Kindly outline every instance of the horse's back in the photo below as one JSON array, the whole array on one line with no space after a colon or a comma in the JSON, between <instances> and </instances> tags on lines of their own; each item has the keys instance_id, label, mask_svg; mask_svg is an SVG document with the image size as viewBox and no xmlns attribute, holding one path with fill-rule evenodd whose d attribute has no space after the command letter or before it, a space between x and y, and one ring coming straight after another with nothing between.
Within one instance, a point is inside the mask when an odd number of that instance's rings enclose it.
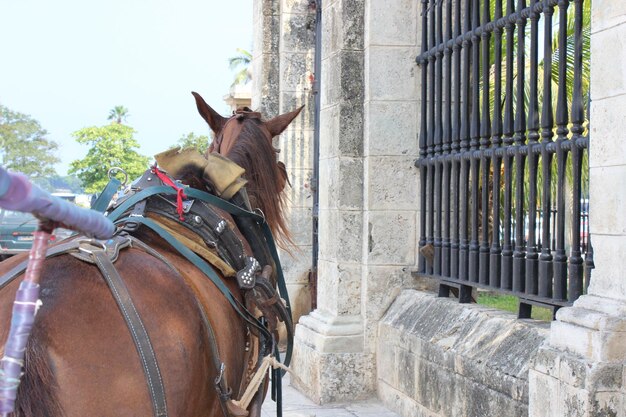
<instances>
[{"instance_id":1,"label":"horse's back","mask_svg":"<svg viewBox=\"0 0 626 417\"><path fill-rule=\"evenodd\" d=\"M18 397L18 410L33 416L60 415L49 410L62 409L65 416L145 416L152 415L151 399L141 361L130 332L108 286L96 266L67 255L45 260L41 285L41 297L43 304L38 313L27 351L25 373ZM204 415L197 411L211 409L210 399L214 396L209 377L215 373L210 362L205 329L193 294L180 275L163 262L140 250L131 248L122 251L114 265L126 285L145 328L157 358L164 387L170 416ZM17 283L13 283L0 294L0 320L7 322ZM6 329L0 333L1 340L6 340Z\"/></svg>"}]
</instances>

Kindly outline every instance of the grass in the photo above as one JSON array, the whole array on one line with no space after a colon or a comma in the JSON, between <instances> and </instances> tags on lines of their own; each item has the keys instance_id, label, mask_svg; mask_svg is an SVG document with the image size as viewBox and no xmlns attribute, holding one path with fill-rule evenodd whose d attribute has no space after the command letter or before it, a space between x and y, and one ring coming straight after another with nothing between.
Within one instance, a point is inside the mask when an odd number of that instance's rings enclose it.
<instances>
[{"instance_id":1,"label":"grass","mask_svg":"<svg viewBox=\"0 0 626 417\"><path fill-rule=\"evenodd\" d=\"M517 315L518 311L519 301L517 297L509 295L503 295L486 292L479 292L477 302L482 305L503 310L512 312ZM552 321L552 313L551 309L536 306L532 306L531 318L544 321Z\"/></svg>"}]
</instances>

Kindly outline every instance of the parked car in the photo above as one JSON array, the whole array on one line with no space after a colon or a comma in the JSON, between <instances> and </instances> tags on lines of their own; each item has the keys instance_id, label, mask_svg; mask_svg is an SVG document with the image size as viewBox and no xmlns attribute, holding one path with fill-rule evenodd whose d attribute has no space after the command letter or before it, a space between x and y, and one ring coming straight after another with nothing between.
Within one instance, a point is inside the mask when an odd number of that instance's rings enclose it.
<instances>
[{"instance_id":1,"label":"parked car","mask_svg":"<svg viewBox=\"0 0 626 417\"><path fill-rule=\"evenodd\" d=\"M2 209L0 209L0 260L3 260L12 255L30 250L33 240L33 233L37 227L38 221L32 214Z\"/></svg>"},{"instance_id":2,"label":"parked car","mask_svg":"<svg viewBox=\"0 0 626 417\"><path fill-rule=\"evenodd\" d=\"M38 221L32 214L15 211L0 209L0 261L19 253L29 251L32 246L34 233L37 227ZM61 240L71 236L74 232L70 230L62 228L56 228L51 239L55 241Z\"/></svg>"}]
</instances>

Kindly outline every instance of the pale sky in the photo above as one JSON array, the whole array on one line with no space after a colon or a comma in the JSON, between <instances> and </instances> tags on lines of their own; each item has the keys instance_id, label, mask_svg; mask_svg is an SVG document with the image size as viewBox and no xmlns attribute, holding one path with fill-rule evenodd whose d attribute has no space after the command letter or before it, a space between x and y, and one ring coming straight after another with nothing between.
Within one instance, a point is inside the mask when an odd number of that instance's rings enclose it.
<instances>
[{"instance_id":1,"label":"pale sky","mask_svg":"<svg viewBox=\"0 0 626 417\"><path fill-rule=\"evenodd\" d=\"M71 160L82 158L87 151L73 140L71 133L84 127L106 125L108 113L116 104L129 108L128 124L137 130L136 138L141 145L140 153L149 156L166 149L186 133L208 134L208 127L198 114L191 91L198 91L215 110L226 116L229 111L222 97L227 94L234 75L228 67L228 58L237 54L236 48L252 49L252 0L174 0L118 0L100 1L78 0L0 0L0 103L12 110L27 114L38 121L49 133L48 138L60 144L59 155L63 162L56 167L59 174L64 175Z\"/></svg>"}]
</instances>

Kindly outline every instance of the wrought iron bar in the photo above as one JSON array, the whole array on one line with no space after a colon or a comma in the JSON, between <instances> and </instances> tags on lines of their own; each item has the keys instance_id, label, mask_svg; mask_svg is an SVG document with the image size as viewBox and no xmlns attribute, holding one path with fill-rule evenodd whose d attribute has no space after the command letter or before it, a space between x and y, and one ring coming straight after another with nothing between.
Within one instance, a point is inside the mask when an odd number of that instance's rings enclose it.
<instances>
[{"instance_id":1,"label":"wrought iron bar","mask_svg":"<svg viewBox=\"0 0 626 417\"><path fill-rule=\"evenodd\" d=\"M525 34L526 18L520 15L517 24L517 56L516 61L517 65L516 108L514 141L516 146L515 165L516 170L515 175L516 179L515 196L515 245L513 255L513 291L525 292L525 258L524 225L525 221L524 216L524 185L525 155L519 153L519 148L526 143L526 114L524 98L525 80ZM521 10L526 7L526 0L518 0L517 9Z\"/></svg>"},{"instance_id":2,"label":"wrought iron bar","mask_svg":"<svg viewBox=\"0 0 626 417\"><path fill-rule=\"evenodd\" d=\"M556 151L557 169L557 209L556 242L553 261L554 279L554 298L558 300L567 300L567 256L565 250L565 182L567 153L563 146L569 132L568 126L567 91L566 41L567 35L567 9L570 1L562 0L559 3L559 82L557 96L556 123L557 127Z\"/></svg>"},{"instance_id":3,"label":"wrought iron bar","mask_svg":"<svg viewBox=\"0 0 626 417\"><path fill-rule=\"evenodd\" d=\"M481 176L481 204L480 208L481 220L481 237L479 251L479 265L478 269L479 273L478 280L481 284L489 284L489 262L490 258L489 237L489 198L490 192L489 183L490 159L486 157L480 158ZM485 31L482 35L481 44L482 57L481 61L482 65L482 80L483 84L480 135L481 133L480 145L481 149L487 149L490 145L490 137L491 133L490 124L489 104L490 100L490 33ZM481 24L485 24L489 22L491 18L490 13L490 0L484 0L482 14Z\"/></svg>"},{"instance_id":4,"label":"wrought iron bar","mask_svg":"<svg viewBox=\"0 0 626 417\"><path fill-rule=\"evenodd\" d=\"M470 158L471 210L471 237L469 245L469 262L468 277L470 281L478 282L479 278L479 243L478 239L479 233L479 217L480 213L479 198L479 185L480 159ZM480 44L481 40L479 36L472 36L472 72L471 76L472 80L472 86L470 148L472 150L478 150L480 142L480 80ZM472 27L476 28L480 26L480 7L478 0L472 1Z\"/></svg>"},{"instance_id":5,"label":"wrought iron bar","mask_svg":"<svg viewBox=\"0 0 626 417\"><path fill-rule=\"evenodd\" d=\"M468 222L469 218L469 182L470 166L469 161L463 158L460 165L461 170L460 177L460 234L459 257L459 278L467 281L469 277L468 265L469 249ZM470 61L471 43L469 39L463 42L462 50L463 54L462 61L462 107L461 112L463 116L461 120L461 153L470 149L470 124L467 116L470 114ZM469 32L471 23L471 0L465 0L464 28L465 32Z\"/></svg>"},{"instance_id":6,"label":"wrought iron bar","mask_svg":"<svg viewBox=\"0 0 626 417\"><path fill-rule=\"evenodd\" d=\"M428 184L429 190L428 197L428 231L426 234L426 245L430 248L434 246L435 224L435 168L435 130L435 61L437 57L434 55L428 58L428 84L430 88L428 92L428 155L430 159L428 170ZM428 12L429 17L428 34L428 38L431 49L435 44L435 8L431 6ZM429 274L433 274L433 257L429 255L426 264L426 269Z\"/></svg>"},{"instance_id":7,"label":"wrought iron bar","mask_svg":"<svg viewBox=\"0 0 626 417\"><path fill-rule=\"evenodd\" d=\"M434 166L435 170L435 210L434 253L433 272L436 276L441 274L442 227L442 189L443 161L438 158L441 154L442 150L442 115L443 103L442 105L443 50L435 55L435 108L434 145L436 161ZM442 43L443 39L443 35L442 30L443 26L442 1L436 3L436 7L433 7L434 18L436 30L434 39L436 44Z\"/></svg>"},{"instance_id":8,"label":"wrought iron bar","mask_svg":"<svg viewBox=\"0 0 626 417\"><path fill-rule=\"evenodd\" d=\"M450 186L452 173L452 162L445 160L443 166L443 183L442 187L443 191L443 227L441 264L442 268L441 274L445 277L450 277L450 255L451 235L450 231L451 209L451 203L452 191ZM443 154L448 155L451 151L452 119L451 115L452 109L452 50L447 49L445 53L445 73L444 78L445 84L444 88L445 94L445 98L443 132ZM448 1L446 5L446 22L445 41L452 39L452 2Z\"/></svg>"},{"instance_id":9,"label":"wrought iron bar","mask_svg":"<svg viewBox=\"0 0 626 417\"><path fill-rule=\"evenodd\" d=\"M551 239L552 195L551 185L552 181L552 159L553 153L548 150L548 146L552 143L554 120L552 102L552 22L554 7L546 4L543 9L544 23L544 49L543 72L543 95L541 125L542 129L542 153L541 151L543 184L542 195L542 246L539 258L538 279L538 295L544 297L551 298L553 294L552 288L553 284L552 251Z\"/></svg>"},{"instance_id":10,"label":"wrought iron bar","mask_svg":"<svg viewBox=\"0 0 626 417\"><path fill-rule=\"evenodd\" d=\"M537 229L537 195L538 157L533 153L529 153L527 157L529 174L528 193L528 232L526 248L525 283L525 290L526 294L538 294L538 246L536 233ZM530 92L538 92L538 28L539 12L535 12L533 7L539 0L531 0L531 9L533 9L530 18L530 55L529 59L530 73ZM539 115L538 94L533 93L528 96L529 103L527 124L528 142L531 146L537 143L540 136L539 131Z\"/></svg>"},{"instance_id":11,"label":"wrought iron bar","mask_svg":"<svg viewBox=\"0 0 626 417\"><path fill-rule=\"evenodd\" d=\"M571 149L572 165L572 185L573 191L571 233L571 244L568 273L569 285L568 300L575 301L583 292L583 259L581 255L580 239L581 235L580 221L581 215L581 204L582 172L583 152L575 146ZM584 117L582 89L582 16L583 0L574 0L574 70L572 103L571 108L572 142L582 137Z\"/></svg>"},{"instance_id":12,"label":"wrought iron bar","mask_svg":"<svg viewBox=\"0 0 626 417\"><path fill-rule=\"evenodd\" d=\"M504 164L504 180L505 184L504 197L504 210L503 241L501 265L501 288L511 290L512 286L513 256L512 235L512 157L506 153L503 158ZM505 148L510 149L513 142L514 121L513 108L513 90L514 72L513 68L514 40L515 21L508 21L506 28L506 36L505 97L503 142ZM514 0L507 0L507 15L512 15L515 11Z\"/></svg>"},{"instance_id":13,"label":"wrought iron bar","mask_svg":"<svg viewBox=\"0 0 626 417\"><path fill-rule=\"evenodd\" d=\"M452 164L453 216L453 230L451 242L450 257L450 277L455 278L459 277L460 224L460 181L461 165L460 160L453 159ZM462 98L461 83L461 45L455 44L453 49L454 67L454 93L452 135L452 156L454 157L459 154L460 150L461 125L462 121L461 113L462 109L461 102ZM454 24L455 36L459 37L461 33L462 9L460 0L455 3L455 19Z\"/></svg>"},{"instance_id":14,"label":"wrought iron bar","mask_svg":"<svg viewBox=\"0 0 626 417\"><path fill-rule=\"evenodd\" d=\"M494 150L492 155L493 179L493 189L492 193L493 203L492 220L493 218L492 235L492 243L490 251L489 274L489 286L499 289L501 280L501 258L502 248L500 242L500 221L501 207L500 203L501 173L502 160ZM495 38L494 53L494 91L492 127L492 146L496 148L500 147L502 143L502 115L501 111L502 99L502 36L503 32L502 28L497 27L494 31ZM502 0L496 0L495 9L494 20L499 20L502 16Z\"/></svg>"},{"instance_id":15,"label":"wrought iron bar","mask_svg":"<svg viewBox=\"0 0 626 417\"><path fill-rule=\"evenodd\" d=\"M425 161L427 157L427 93L428 89L427 78L428 62L422 64L421 73L421 117L420 121L419 150L420 159L417 161ZM427 203L427 181L428 167L425 165L419 165L420 171L420 236L418 244L420 249L426 245ZM428 21L426 11L428 7L428 0L422 0L422 52L428 50L428 40L427 27ZM418 271L426 273L426 258L420 251L418 255Z\"/></svg>"}]
</instances>

